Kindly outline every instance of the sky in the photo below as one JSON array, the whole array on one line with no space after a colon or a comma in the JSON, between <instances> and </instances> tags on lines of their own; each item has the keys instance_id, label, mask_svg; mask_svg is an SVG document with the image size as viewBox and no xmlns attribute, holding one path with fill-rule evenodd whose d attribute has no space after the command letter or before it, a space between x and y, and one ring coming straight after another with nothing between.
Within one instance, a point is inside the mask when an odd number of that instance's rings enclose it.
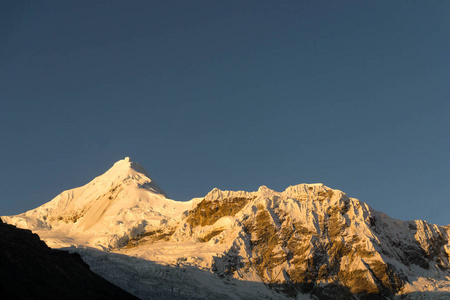
<instances>
[{"instance_id":1,"label":"sky","mask_svg":"<svg viewBox=\"0 0 450 300\"><path fill-rule=\"evenodd\" d=\"M126 156L141 164L171 199L184 200L204 196L212 189L256 191L262 184L280 192L292 184L321 183L344 192L395 218L406 220L420 219L443 225L450 224L450 83L450 1L253 1L2 1L0 5L0 215L18 214L46 203L64 190L84 185Z\"/></svg>"}]
</instances>

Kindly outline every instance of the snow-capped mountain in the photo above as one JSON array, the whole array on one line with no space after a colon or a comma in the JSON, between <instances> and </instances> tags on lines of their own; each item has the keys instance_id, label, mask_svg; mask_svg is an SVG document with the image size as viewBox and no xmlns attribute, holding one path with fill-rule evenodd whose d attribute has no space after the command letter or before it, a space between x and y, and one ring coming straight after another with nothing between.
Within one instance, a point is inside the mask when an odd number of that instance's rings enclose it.
<instances>
[{"instance_id":1,"label":"snow-capped mountain","mask_svg":"<svg viewBox=\"0 0 450 300\"><path fill-rule=\"evenodd\" d=\"M180 216L182 212L190 208L192 204L191 202L178 202L168 199L165 193L153 181L143 167L126 157L113 165L107 172L81 187L65 191L49 202L37 208L13 217L3 217L4 221L20 228L30 229L39 234L52 248L57 246L84 245L108 249L120 247L127 243L129 238L159 227L164 222L170 223Z\"/></svg>"},{"instance_id":2,"label":"snow-capped mountain","mask_svg":"<svg viewBox=\"0 0 450 300\"><path fill-rule=\"evenodd\" d=\"M262 185L256 192L213 190L204 197L185 202L169 200L162 191L149 177L142 167L127 159L117 162L109 171L82 187L64 192L48 203L18 216L2 217L6 222L34 230L53 247L72 246L71 250L79 252L95 272L141 298L150 298L155 295L162 299L212 299L299 298L339 299L392 298L397 295L413 299L417 297L450 297L450 263L449 226L438 226L422 221L405 221L395 220L338 190L329 188L322 184L301 184L289 187L284 192L276 192ZM111 251L91 250L89 246Z\"/></svg>"}]
</instances>

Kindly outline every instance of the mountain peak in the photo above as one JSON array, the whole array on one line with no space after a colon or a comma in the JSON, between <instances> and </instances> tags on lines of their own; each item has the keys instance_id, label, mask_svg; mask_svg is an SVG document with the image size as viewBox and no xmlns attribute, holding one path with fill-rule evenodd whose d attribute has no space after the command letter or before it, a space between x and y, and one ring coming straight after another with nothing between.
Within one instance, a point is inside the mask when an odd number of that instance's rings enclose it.
<instances>
[{"instance_id":1,"label":"mountain peak","mask_svg":"<svg viewBox=\"0 0 450 300\"><path fill-rule=\"evenodd\" d=\"M141 173L149 177L149 175L147 171L138 163L134 162L129 158L131 157L126 157L122 160L120 160L113 165L117 165L120 166L124 169L131 169L139 173Z\"/></svg>"},{"instance_id":2,"label":"mountain peak","mask_svg":"<svg viewBox=\"0 0 450 300\"><path fill-rule=\"evenodd\" d=\"M177 204L170 200L164 192L149 176L145 170L140 164L133 162L128 157L118 161L108 170L85 185L63 192L50 201L37 208L24 213L18 216L13 216L7 219L11 223L20 227L46 232L52 228L65 231L69 237L71 232L77 234L88 234L85 241L101 247L110 247L121 243L121 238L126 240L129 234L138 234L142 232L144 227L158 225L161 220L165 218L170 219L170 214L177 210ZM169 206L173 208L169 213L165 213L162 209ZM66 240L57 242L67 246ZM142 220L131 216L141 216ZM183 205L181 209L186 210Z\"/></svg>"},{"instance_id":3,"label":"mountain peak","mask_svg":"<svg viewBox=\"0 0 450 300\"><path fill-rule=\"evenodd\" d=\"M150 190L158 194L161 194L167 197L167 195L154 181L150 176L148 172L138 163L131 160L130 157L125 157L125 158L116 162L108 171L94 179L97 182L109 185L113 185L118 181L124 181L131 180L135 182L140 186Z\"/></svg>"},{"instance_id":4,"label":"mountain peak","mask_svg":"<svg viewBox=\"0 0 450 300\"><path fill-rule=\"evenodd\" d=\"M114 181L118 179L129 179L127 178L138 179L144 177L150 178L148 172L139 164L135 162L131 161L130 157L126 157L123 159L118 161L107 171L95 179L99 180L103 182L110 181Z\"/></svg>"}]
</instances>

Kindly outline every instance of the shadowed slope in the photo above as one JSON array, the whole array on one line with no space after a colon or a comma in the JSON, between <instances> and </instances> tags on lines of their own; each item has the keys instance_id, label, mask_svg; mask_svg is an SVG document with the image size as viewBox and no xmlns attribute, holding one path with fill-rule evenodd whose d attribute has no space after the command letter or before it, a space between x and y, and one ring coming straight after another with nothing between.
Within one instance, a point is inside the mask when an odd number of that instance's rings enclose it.
<instances>
[{"instance_id":1,"label":"shadowed slope","mask_svg":"<svg viewBox=\"0 0 450 300\"><path fill-rule=\"evenodd\" d=\"M5 224L0 219L0 297L4 299L138 299L94 273L90 269L78 254L70 254L65 251L49 249L39 237L28 230L19 229L11 225Z\"/></svg>"}]
</instances>

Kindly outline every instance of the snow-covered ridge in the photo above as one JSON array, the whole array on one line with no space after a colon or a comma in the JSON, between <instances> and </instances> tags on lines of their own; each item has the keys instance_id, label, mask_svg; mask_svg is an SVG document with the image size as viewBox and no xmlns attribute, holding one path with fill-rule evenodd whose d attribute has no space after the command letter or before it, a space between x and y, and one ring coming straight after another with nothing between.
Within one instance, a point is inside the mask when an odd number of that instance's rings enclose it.
<instances>
[{"instance_id":1,"label":"snow-covered ridge","mask_svg":"<svg viewBox=\"0 0 450 300\"><path fill-rule=\"evenodd\" d=\"M97 177L88 184L96 185L113 185L117 182L121 182L132 181L142 187L144 187L149 190L156 194L162 194L167 198L166 194L150 177L147 171L139 164L131 161L129 157L126 157L122 160L120 160L113 165L110 169L100 176Z\"/></svg>"},{"instance_id":2,"label":"snow-covered ridge","mask_svg":"<svg viewBox=\"0 0 450 300\"><path fill-rule=\"evenodd\" d=\"M407 222L393 219L336 189L332 189L322 184L300 184L289 187L281 193L262 186L256 192L213 190L186 215L163 242L143 239L141 244L120 252L162 263L191 266L197 266L202 269L209 269L227 280L260 282L274 286L279 285L280 298L294 288L297 293L312 293L321 298L322 289L330 285L328 293L350 297L365 297L370 294L391 298L396 294L412 298L437 290L450 297L450 293L449 233L448 228L430 224L422 221ZM434 297L427 294L428 299Z\"/></svg>"},{"instance_id":3,"label":"snow-covered ridge","mask_svg":"<svg viewBox=\"0 0 450 300\"><path fill-rule=\"evenodd\" d=\"M342 192L330 188L321 183L309 184L303 183L296 185L290 186L282 192L278 192L269 188L264 185L260 186L258 190L253 192L242 191L238 191L222 190L215 188L208 193L204 198L204 199L208 201L223 200L223 199L240 197L244 198L261 197L272 197L276 196L279 197L281 196L294 198L299 200L312 199L307 196L316 196L320 194L326 193L328 191L337 191L342 194Z\"/></svg>"},{"instance_id":4,"label":"snow-covered ridge","mask_svg":"<svg viewBox=\"0 0 450 300\"><path fill-rule=\"evenodd\" d=\"M84 186L63 192L51 201L37 208L16 216L2 217L6 222L36 231L51 247L72 246L73 251L78 251L94 264L94 269L125 289L139 291L139 286L149 284L148 273L139 274L143 269L136 263L134 278L142 278L133 283L124 283L123 277L129 275L127 269L136 262L147 261L155 268L155 280L175 267L173 284L183 282L187 290L203 291L208 283L222 284L219 294L231 299L272 298L300 297L301 293L312 294L321 299L323 292L351 297L408 295L413 296L425 292L437 291L445 293L450 292L450 226L438 226L422 221L404 221L393 219L339 190L330 188L321 183L292 185L280 193L262 185L257 191L226 191L215 188L204 197L185 202L170 200L140 165L125 158ZM79 247L99 248L126 256L109 256L111 260L130 265L111 268L111 263L97 262L93 257L100 255ZM157 290L169 289L163 293L172 294L170 284ZM196 298L188 291L185 297ZM137 257L137 260L128 260L128 256ZM146 293L153 288L147 286Z\"/></svg>"},{"instance_id":5,"label":"snow-covered ridge","mask_svg":"<svg viewBox=\"0 0 450 300\"><path fill-rule=\"evenodd\" d=\"M180 217L181 213L191 207L191 202L179 202L168 199L163 191L150 177L143 167L127 158L117 162L107 171L84 186L64 191L49 202L37 208L16 216L2 217L4 221L22 228L31 229L37 232L43 237L48 237L48 243L58 245L85 244L90 246L106 248L117 247L126 242L132 237L152 228L158 227L162 223L169 223Z\"/></svg>"}]
</instances>

